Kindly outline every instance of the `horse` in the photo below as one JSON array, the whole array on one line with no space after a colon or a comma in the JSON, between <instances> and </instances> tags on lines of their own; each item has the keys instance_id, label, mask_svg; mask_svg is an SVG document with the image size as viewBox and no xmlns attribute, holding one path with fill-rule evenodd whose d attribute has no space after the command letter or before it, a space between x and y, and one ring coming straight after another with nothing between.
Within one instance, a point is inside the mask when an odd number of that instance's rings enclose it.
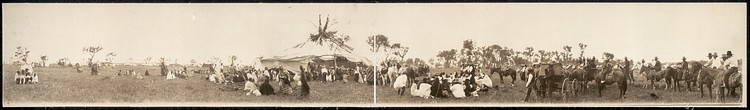
<instances>
[{"instance_id":1,"label":"horse","mask_svg":"<svg viewBox=\"0 0 750 110\"><path fill-rule=\"evenodd\" d=\"M657 89L656 88L655 83L656 82L663 80L667 83L665 86L665 90L671 83L671 78L669 77L667 77L667 73L671 72L675 72L671 69L667 69L660 71L656 71L654 68L650 67L644 67L646 68L641 68L641 72L645 74L647 82L648 81L650 81L650 85L651 85L653 90ZM645 89L648 86L644 86Z\"/></svg>"},{"instance_id":2,"label":"horse","mask_svg":"<svg viewBox=\"0 0 750 110\"><path fill-rule=\"evenodd\" d=\"M734 73L730 73L729 72L730 76L725 78L724 76L727 74L726 70L722 72L721 72L715 76L716 80L714 82L715 86L718 86L717 91L719 96L717 96L717 100L719 101L723 101L724 100L726 95L734 96L736 96L737 93L734 91L738 88L742 86L741 81L741 75L740 73L736 71ZM725 94L725 92L728 92L728 94Z\"/></svg>"},{"instance_id":3,"label":"horse","mask_svg":"<svg viewBox=\"0 0 750 110\"><path fill-rule=\"evenodd\" d=\"M506 76L511 78L512 79L511 84L513 84L515 83L517 77L516 72L517 71L511 68L506 68L504 69L500 67L501 68L494 68L490 69L490 73L489 76L491 76L496 73L501 77L499 78L501 83L504 83L503 78L506 77ZM511 85L513 86L515 85Z\"/></svg>"},{"instance_id":4,"label":"horse","mask_svg":"<svg viewBox=\"0 0 750 110\"><path fill-rule=\"evenodd\" d=\"M714 76L716 75L724 72L723 70L715 69L701 65L700 63L694 63L694 69L698 71L696 73L697 75L696 79L697 87L698 87L700 91L701 97L704 97L704 91L703 87L704 85L707 87L709 95L709 98L712 98L712 94L713 86L715 79L718 76Z\"/></svg>"},{"instance_id":5,"label":"horse","mask_svg":"<svg viewBox=\"0 0 750 110\"><path fill-rule=\"evenodd\" d=\"M670 85L669 87L673 89L673 91L680 91L680 86L679 82L683 80L682 79L683 73L681 69L680 68L670 67L672 66L668 67L667 68L667 73L665 74L668 80L667 81L668 85L669 83ZM671 84L670 83L671 81Z\"/></svg>"},{"instance_id":6,"label":"horse","mask_svg":"<svg viewBox=\"0 0 750 110\"><path fill-rule=\"evenodd\" d=\"M618 84L619 90L619 97L623 99L624 99L626 94L628 77L626 73L628 71L623 67L617 65L616 67L608 68L603 68L603 71L599 72L600 73L595 76L595 80L597 84L598 88L598 96L602 98L602 93L601 93L606 86L606 85L610 85L616 83ZM608 73L612 75L612 77L609 77Z\"/></svg>"},{"instance_id":7,"label":"horse","mask_svg":"<svg viewBox=\"0 0 750 110\"><path fill-rule=\"evenodd\" d=\"M702 65L698 64L692 64L696 66L690 66L687 68L683 68L682 77L681 76L681 81L685 82L687 89L688 93L689 92L692 90L691 85L696 85L697 83L697 76L699 68L701 68ZM689 62L688 65L690 64Z\"/></svg>"}]
</instances>

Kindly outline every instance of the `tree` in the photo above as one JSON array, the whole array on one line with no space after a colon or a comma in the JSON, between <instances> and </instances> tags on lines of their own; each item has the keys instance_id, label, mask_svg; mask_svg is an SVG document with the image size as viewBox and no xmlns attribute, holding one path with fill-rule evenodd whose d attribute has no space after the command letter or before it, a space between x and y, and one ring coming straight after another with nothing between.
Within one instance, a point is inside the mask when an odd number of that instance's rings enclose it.
<instances>
[{"instance_id":1,"label":"tree","mask_svg":"<svg viewBox=\"0 0 750 110\"><path fill-rule=\"evenodd\" d=\"M608 52L604 52L603 55L605 59L610 61L615 57L614 54Z\"/></svg>"},{"instance_id":2,"label":"tree","mask_svg":"<svg viewBox=\"0 0 750 110\"><path fill-rule=\"evenodd\" d=\"M170 60L164 57L160 57L162 58L159 58L159 62L162 64L167 64L165 63L170 61Z\"/></svg>"},{"instance_id":3,"label":"tree","mask_svg":"<svg viewBox=\"0 0 750 110\"><path fill-rule=\"evenodd\" d=\"M151 64L152 57L146 57L148 58L144 59L144 64Z\"/></svg>"},{"instance_id":4,"label":"tree","mask_svg":"<svg viewBox=\"0 0 750 110\"><path fill-rule=\"evenodd\" d=\"M572 56L571 51L572 53L572 47L568 45L564 45L566 46L563 46L564 52L565 50L565 56L564 54L563 59L567 61L568 60L570 60Z\"/></svg>"},{"instance_id":5,"label":"tree","mask_svg":"<svg viewBox=\"0 0 750 110\"><path fill-rule=\"evenodd\" d=\"M532 57L535 56L534 52L534 48L532 47L526 47L525 50L527 50L523 53L527 56L527 60L532 61L533 63Z\"/></svg>"},{"instance_id":6,"label":"tree","mask_svg":"<svg viewBox=\"0 0 750 110\"><path fill-rule=\"evenodd\" d=\"M13 59L15 59L14 64L27 64L28 62L27 57L28 59L28 54L31 52L24 47L19 46L18 48L17 46L17 50L14 55Z\"/></svg>"},{"instance_id":7,"label":"tree","mask_svg":"<svg viewBox=\"0 0 750 110\"><path fill-rule=\"evenodd\" d=\"M400 57L400 61L404 61L403 60L405 56L408 52L409 51L409 47L402 46L401 43L396 43L391 46L391 50L394 50L393 53L395 55L399 57Z\"/></svg>"},{"instance_id":8,"label":"tree","mask_svg":"<svg viewBox=\"0 0 750 110\"><path fill-rule=\"evenodd\" d=\"M379 34L378 35L370 36L369 36L367 40L367 44L371 46L370 50L376 53L380 51L380 50L387 51L387 50L390 46L390 44L388 39L386 36Z\"/></svg>"},{"instance_id":9,"label":"tree","mask_svg":"<svg viewBox=\"0 0 750 110\"><path fill-rule=\"evenodd\" d=\"M312 42L322 46L322 45L327 44L329 47L329 49L333 50L335 56L337 50L342 50L346 52L351 53L351 52L354 48L346 44L350 39L350 36L342 35L336 35L337 31L329 31L328 29L332 26L337 23L334 18L332 23L329 17L326 17L326 19L325 24L323 24L321 16L319 15L318 25L316 27L318 28L318 32L313 34L311 33L306 42L297 45L294 47L300 47L304 46L307 42ZM336 61L337 57L334 57L334 68L337 66Z\"/></svg>"},{"instance_id":10,"label":"tree","mask_svg":"<svg viewBox=\"0 0 750 110\"><path fill-rule=\"evenodd\" d=\"M105 60L110 63L113 63L114 58L118 55L117 54L113 52L109 52L111 53L106 54L106 59Z\"/></svg>"},{"instance_id":11,"label":"tree","mask_svg":"<svg viewBox=\"0 0 750 110\"><path fill-rule=\"evenodd\" d=\"M451 61L457 60L455 59L457 51L456 49L450 49L452 50L445 51L441 51L435 56L441 58L445 61L443 65L447 68L450 68L451 66Z\"/></svg>"},{"instance_id":12,"label":"tree","mask_svg":"<svg viewBox=\"0 0 750 110\"><path fill-rule=\"evenodd\" d=\"M42 55L40 58L42 62L42 66L45 67L47 65L46 62L48 59L47 60L47 55Z\"/></svg>"},{"instance_id":13,"label":"tree","mask_svg":"<svg viewBox=\"0 0 750 110\"><path fill-rule=\"evenodd\" d=\"M586 44L580 43L578 44L580 49L581 49L580 56L582 59L583 57L584 51L587 46Z\"/></svg>"},{"instance_id":14,"label":"tree","mask_svg":"<svg viewBox=\"0 0 750 110\"><path fill-rule=\"evenodd\" d=\"M93 65L93 58L95 57L96 53L97 53L104 49L103 47L99 46L93 47L95 46L91 46L87 47L84 47L82 51L89 55L90 57L88 59L88 63L90 67L91 65L92 63Z\"/></svg>"}]
</instances>

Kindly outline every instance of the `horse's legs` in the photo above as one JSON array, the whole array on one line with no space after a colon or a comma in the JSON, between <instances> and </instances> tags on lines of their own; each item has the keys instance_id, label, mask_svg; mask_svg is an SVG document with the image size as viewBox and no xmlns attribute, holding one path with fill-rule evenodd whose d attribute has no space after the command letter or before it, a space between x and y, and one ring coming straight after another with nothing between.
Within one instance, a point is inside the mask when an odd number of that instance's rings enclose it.
<instances>
[{"instance_id":1,"label":"horse's legs","mask_svg":"<svg viewBox=\"0 0 750 110\"><path fill-rule=\"evenodd\" d=\"M655 82L653 79L651 80L650 80L652 88L652 90L655 90L656 89Z\"/></svg>"},{"instance_id":2,"label":"horse's legs","mask_svg":"<svg viewBox=\"0 0 750 110\"><path fill-rule=\"evenodd\" d=\"M703 88L703 84L698 84L697 87L699 88L700 94L701 99L704 95Z\"/></svg>"},{"instance_id":3,"label":"horse's legs","mask_svg":"<svg viewBox=\"0 0 750 110\"><path fill-rule=\"evenodd\" d=\"M712 84L707 84L706 87L707 85L709 96L709 98L714 98L712 97L712 93L713 87L712 89Z\"/></svg>"}]
</instances>

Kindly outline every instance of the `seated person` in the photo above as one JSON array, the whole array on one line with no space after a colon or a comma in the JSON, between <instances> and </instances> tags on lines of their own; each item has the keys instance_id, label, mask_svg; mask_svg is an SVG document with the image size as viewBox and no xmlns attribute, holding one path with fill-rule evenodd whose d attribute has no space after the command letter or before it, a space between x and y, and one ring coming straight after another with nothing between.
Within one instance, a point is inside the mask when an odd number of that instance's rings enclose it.
<instances>
[{"instance_id":1,"label":"seated person","mask_svg":"<svg viewBox=\"0 0 750 110\"><path fill-rule=\"evenodd\" d=\"M258 89L254 82L256 82L252 79L248 79L245 84L243 90L248 91L250 92L246 93L246 95L251 95L260 96L261 94L261 93Z\"/></svg>"},{"instance_id":2,"label":"seated person","mask_svg":"<svg viewBox=\"0 0 750 110\"><path fill-rule=\"evenodd\" d=\"M454 81L450 89L452 93L452 95L456 98L465 98L466 96L465 91L464 93L464 89L466 89L466 88L462 83L461 85L460 81Z\"/></svg>"},{"instance_id":3,"label":"seated person","mask_svg":"<svg viewBox=\"0 0 750 110\"><path fill-rule=\"evenodd\" d=\"M431 91L430 89L432 85L428 83L432 82L426 78L424 79L423 79L418 88L417 88L419 92L418 91L419 95L418 96L426 99L431 98L431 94L430 96Z\"/></svg>"}]
</instances>

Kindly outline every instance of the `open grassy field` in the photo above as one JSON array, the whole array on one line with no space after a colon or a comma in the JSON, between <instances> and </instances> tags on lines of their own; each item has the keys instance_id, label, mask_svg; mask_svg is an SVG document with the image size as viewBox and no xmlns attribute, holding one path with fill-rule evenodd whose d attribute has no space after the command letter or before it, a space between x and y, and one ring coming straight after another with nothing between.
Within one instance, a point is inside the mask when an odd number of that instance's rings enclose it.
<instances>
[{"instance_id":1,"label":"open grassy field","mask_svg":"<svg viewBox=\"0 0 750 110\"><path fill-rule=\"evenodd\" d=\"M592 89L584 93L569 100L567 103L575 104L586 103L617 103L640 104L678 103L681 104L701 104L714 103L715 98L700 97L700 92L694 86L692 92L673 92L671 90L663 90L664 82L658 83L662 89L651 90L653 89L644 89L642 85L646 82L639 82L645 79L642 75L634 75L636 82L629 85L626 99L618 99L617 85L609 85L606 90L602 92L603 96L599 98L597 93ZM522 104L525 96L525 92L524 81L517 79L515 88L510 86L511 77L504 77L505 84L501 83L497 74L491 76L494 85L503 85L499 90L492 90L486 93L480 93L480 97L471 97L463 99L446 98L428 99L413 97L407 92L404 96L398 96L395 89L389 86L379 86L377 90L378 92L377 97L378 103L399 105L397 104L420 103L429 105L460 104L472 103L485 104ZM560 94L556 93L545 99L536 98L529 101L528 103L559 103L563 102ZM433 69L432 72L453 72L458 71L457 69ZM739 104L739 97L729 97L727 103ZM654 99L650 98L649 93L653 93L658 95L661 99ZM738 90L738 93L743 92Z\"/></svg>"},{"instance_id":2,"label":"open grassy field","mask_svg":"<svg viewBox=\"0 0 750 110\"><path fill-rule=\"evenodd\" d=\"M364 84L354 83L345 83L340 82L332 83L323 83L316 81L310 82L311 92L311 96L304 98L293 96L280 95L264 96L246 96L244 91L223 91L218 88L223 86L204 80L204 75L195 75L186 79L179 79L166 80L164 76L159 76L157 72L158 68L154 66L125 66L112 68L112 67L102 69L100 75L90 75L89 70L82 73L76 73L75 68L34 68L35 72L39 73L40 77L40 83L20 85L13 83L13 75L18 68L8 65L3 65L3 92L2 97L5 105L35 103L45 105L40 103L142 103L146 104L151 103L225 103L235 103L252 105L255 104L271 104L273 105L301 103L336 103L369 104L373 103L373 88ZM147 68L151 75L139 80L133 77L125 76L112 77L117 69L133 69L142 74ZM272 86L276 86L277 82L272 82ZM180 67L170 67L170 69L177 69Z\"/></svg>"},{"instance_id":3,"label":"open grassy field","mask_svg":"<svg viewBox=\"0 0 750 110\"><path fill-rule=\"evenodd\" d=\"M525 94L524 82L519 79L515 83L515 87L510 86L510 78L506 77L504 85L500 82L497 75L492 76L493 84L504 86L497 90L492 90L486 93L480 93L480 97L472 97L464 99L453 99L449 98L427 99L411 97L408 92L403 96L396 96L396 90L389 86L377 86L377 99L373 99L373 87L365 84L336 82L332 83L324 83L312 80L309 84L311 88L311 96L306 98L282 95L262 96L246 96L244 91L223 91L218 88L224 86L212 83L204 79L204 75L197 74L186 79L165 80L165 76L159 76L157 72L158 68L154 66L125 66L104 68L100 75L92 75L87 71L77 74L74 68L35 68L35 72L40 74L41 83L20 85L13 83L13 73L19 68L8 65L3 65L3 101L5 105L37 103L35 104L52 103L134 103L138 104L163 103L233 103L252 105L267 105L292 104L286 106L294 106L294 104L303 104L344 103L368 106L377 100L377 104L409 104L418 103L430 106L437 106L447 104L490 104L502 106L504 104L521 104ZM571 99L568 103L574 104L591 102L602 103L618 103L641 104L664 103L694 104L703 103L715 103L713 98L701 98L696 88L693 92L673 92L669 90L658 89L656 90L646 89L642 87L643 82L638 82L629 85L627 99L618 99L616 85L608 86L602 97L597 97L593 89ZM126 76L112 77L117 69L133 69L141 73L148 69L151 74L142 79ZM561 102L561 95L555 93L548 99L535 99L527 103L556 103ZM433 69L433 72L452 72L456 69ZM738 97L728 98L729 103L739 104ZM661 99L651 99L647 94L652 93L659 95ZM644 78L639 75L635 75L638 81ZM663 88L664 82L658 84ZM180 67L169 67L174 70ZM276 81L271 83L276 87ZM196 67L191 69L200 69Z\"/></svg>"}]
</instances>

